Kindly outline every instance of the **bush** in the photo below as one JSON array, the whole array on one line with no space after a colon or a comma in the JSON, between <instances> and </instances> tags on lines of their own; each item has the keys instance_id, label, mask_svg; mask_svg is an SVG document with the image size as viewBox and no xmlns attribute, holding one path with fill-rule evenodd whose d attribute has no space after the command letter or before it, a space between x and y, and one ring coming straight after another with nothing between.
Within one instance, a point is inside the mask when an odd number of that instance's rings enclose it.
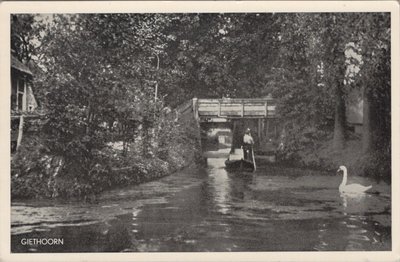
<instances>
[{"instance_id":1,"label":"bush","mask_svg":"<svg viewBox=\"0 0 400 262\"><path fill-rule=\"evenodd\" d=\"M48 140L39 135L26 138L12 161L11 184L12 198L70 198L85 199L112 187L136 184L156 179L172 173L199 158L199 144L196 136L191 135L192 127L182 126L169 121L162 130L157 142L158 146L151 150L157 152L151 157L145 157L136 150L141 147L133 142L127 152L106 146L101 149L92 150L90 154L85 154L86 148L82 141L76 141L70 145L68 150L56 150L56 152L65 152L61 155L55 155L54 151L45 146ZM71 154L72 151L77 151L77 154Z\"/></svg>"},{"instance_id":2,"label":"bush","mask_svg":"<svg viewBox=\"0 0 400 262\"><path fill-rule=\"evenodd\" d=\"M36 137L25 138L19 149L18 153L12 157L11 164L11 189L12 197L30 197L47 196L51 195L51 191L49 188L47 183L51 174L51 167L57 160L48 156L48 152L40 138Z\"/></svg>"}]
</instances>

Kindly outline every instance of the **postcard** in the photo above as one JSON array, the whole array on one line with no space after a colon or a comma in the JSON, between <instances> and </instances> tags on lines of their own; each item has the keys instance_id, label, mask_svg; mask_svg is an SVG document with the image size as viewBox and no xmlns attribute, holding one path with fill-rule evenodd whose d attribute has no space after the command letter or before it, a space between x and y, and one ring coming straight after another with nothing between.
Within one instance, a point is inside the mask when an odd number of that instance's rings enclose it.
<instances>
[{"instance_id":1,"label":"postcard","mask_svg":"<svg viewBox=\"0 0 400 262\"><path fill-rule=\"evenodd\" d=\"M1 2L1 82L2 86L1 229L0 260L9 261L191 261L399 261L399 195L398 160L399 107L399 7L398 2L290 1L160 1L44 2Z\"/></svg>"}]
</instances>

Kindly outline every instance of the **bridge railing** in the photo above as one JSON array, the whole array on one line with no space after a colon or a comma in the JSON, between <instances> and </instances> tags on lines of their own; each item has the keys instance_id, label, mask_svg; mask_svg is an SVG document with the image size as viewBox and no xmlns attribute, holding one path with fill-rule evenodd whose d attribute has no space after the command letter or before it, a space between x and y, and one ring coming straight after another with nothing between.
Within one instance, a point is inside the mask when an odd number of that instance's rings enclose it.
<instances>
[{"instance_id":1,"label":"bridge railing","mask_svg":"<svg viewBox=\"0 0 400 262\"><path fill-rule=\"evenodd\" d=\"M274 100L271 98L262 98L258 99L196 99L193 105L197 107L196 110L199 117L209 117L232 118L274 118L276 115L276 106Z\"/></svg>"}]
</instances>

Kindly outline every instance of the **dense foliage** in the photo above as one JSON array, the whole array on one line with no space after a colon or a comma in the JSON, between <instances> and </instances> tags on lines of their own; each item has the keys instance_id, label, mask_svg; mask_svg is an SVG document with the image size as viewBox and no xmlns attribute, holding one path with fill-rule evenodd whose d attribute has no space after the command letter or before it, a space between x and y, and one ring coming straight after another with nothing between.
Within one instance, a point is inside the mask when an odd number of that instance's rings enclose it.
<instances>
[{"instance_id":1,"label":"dense foliage","mask_svg":"<svg viewBox=\"0 0 400 262\"><path fill-rule=\"evenodd\" d=\"M38 122L40 132L34 135L37 139L31 140L27 138L24 146L13 160L13 194L20 196L37 196L36 190L46 196L83 196L100 191L113 185L124 184L146 180L164 175L177 169L194 160L198 149L196 137L174 121L174 115L165 107L162 97L155 97L154 86L157 79L152 57L154 53L161 56L163 46L158 44L160 36L156 18L150 15L134 16L121 15L117 16L105 15L55 15L40 33L41 43L36 52L43 55L38 62L43 71L36 79L35 88L42 91L37 93L45 112L45 117ZM29 182L31 178L42 187L29 190ZM29 154L30 146L38 150ZM163 144L161 151L158 144ZM117 147L121 141L122 148Z\"/></svg>"},{"instance_id":2,"label":"dense foliage","mask_svg":"<svg viewBox=\"0 0 400 262\"><path fill-rule=\"evenodd\" d=\"M196 137L189 137L193 131L174 122L169 110L194 97L261 97L271 94L278 100L278 110L282 125L285 147L282 157L287 161L323 167L332 166L349 158L340 157L355 140L364 154L356 154L348 164L361 172L390 176L391 83L390 74L390 15L386 13L300 13L296 14L249 13L245 14L78 14L45 16L35 15L12 15L12 45L20 60L33 59L41 70L35 75L35 92L46 114L41 124L42 132L40 144L56 163L62 161L78 184L87 184L99 179L99 185L105 183L102 177L115 167L122 168L130 163L152 163L165 171L160 161L181 167L178 150L195 146ZM346 117L346 107L350 103L349 94L355 90L362 94L364 103L363 133L361 138L349 132ZM27 160L23 149L14 160L13 173L22 174ZM109 145L122 141L122 149L115 162L110 155L116 155ZM116 181L107 183L126 183L125 178L121 177ZM371 159L379 159L371 166Z\"/></svg>"}]
</instances>

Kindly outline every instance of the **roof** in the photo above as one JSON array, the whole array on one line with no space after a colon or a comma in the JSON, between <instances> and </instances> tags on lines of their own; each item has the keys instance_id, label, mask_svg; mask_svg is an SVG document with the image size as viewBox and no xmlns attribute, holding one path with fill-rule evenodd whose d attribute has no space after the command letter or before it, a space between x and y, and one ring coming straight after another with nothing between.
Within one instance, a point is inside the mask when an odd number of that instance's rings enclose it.
<instances>
[{"instance_id":1,"label":"roof","mask_svg":"<svg viewBox=\"0 0 400 262\"><path fill-rule=\"evenodd\" d=\"M11 56L11 67L19 71L23 72L27 74L32 75L32 73L29 68L25 65L12 55Z\"/></svg>"}]
</instances>

